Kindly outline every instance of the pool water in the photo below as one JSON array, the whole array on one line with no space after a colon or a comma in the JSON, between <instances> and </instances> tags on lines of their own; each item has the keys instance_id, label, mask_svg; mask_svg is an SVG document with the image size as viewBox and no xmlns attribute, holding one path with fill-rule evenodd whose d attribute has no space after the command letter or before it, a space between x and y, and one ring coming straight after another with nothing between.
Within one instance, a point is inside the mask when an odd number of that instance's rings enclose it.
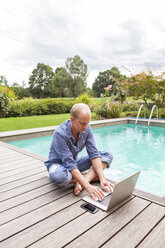
<instances>
[{"instance_id":1,"label":"pool water","mask_svg":"<svg viewBox=\"0 0 165 248\"><path fill-rule=\"evenodd\" d=\"M139 170L142 170L136 187L142 190L161 196L165 195L165 128L163 127L146 126L142 125L126 124L121 125L111 126L107 127L94 129L93 132L97 148L100 150L104 150L109 151L113 154L114 158L110 168L105 170L106 177L111 178L117 181L121 180ZM52 138L52 136L45 137L37 138L9 143L16 146L32 152L38 154L48 157L49 149ZM85 148L80 154L80 156L86 154Z\"/></svg>"}]
</instances>

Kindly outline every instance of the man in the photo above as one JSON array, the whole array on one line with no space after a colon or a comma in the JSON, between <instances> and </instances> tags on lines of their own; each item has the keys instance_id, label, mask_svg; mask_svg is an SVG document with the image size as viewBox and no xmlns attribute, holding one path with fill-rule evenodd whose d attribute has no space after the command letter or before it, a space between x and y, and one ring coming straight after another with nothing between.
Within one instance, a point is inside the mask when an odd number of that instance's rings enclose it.
<instances>
[{"instance_id":1,"label":"man","mask_svg":"<svg viewBox=\"0 0 165 248\"><path fill-rule=\"evenodd\" d=\"M70 120L68 120L63 123L55 130L50 148L49 157L45 164L48 170L50 179L56 184L60 186L64 186L70 183L74 183L74 191L75 195L79 195L83 187L91 196L95 201L97 197L100 201L104 195L102 191L99 187L91 185L90 182L100 180L101 188L106 191L112 191L113 186L110 182L105 179L103 169L109 166L113 158L111 154L107 152L99 152L96 147L91 129L89 124L91 117L91 113L90 109L87 104L80 103L73 105L71 110ZM81 157L79 160L77 157L78 153L86 146L88 156ZM82 174L83 171L88 171Z\"/></svg>"}]
</instances>

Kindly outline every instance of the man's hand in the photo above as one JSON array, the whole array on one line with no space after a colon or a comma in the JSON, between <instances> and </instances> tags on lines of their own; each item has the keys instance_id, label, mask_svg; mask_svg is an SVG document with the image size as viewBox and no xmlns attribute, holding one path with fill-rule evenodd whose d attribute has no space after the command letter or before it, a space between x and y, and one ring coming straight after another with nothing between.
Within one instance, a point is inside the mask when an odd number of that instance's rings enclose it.
<instances>
[{"instance_id":1,"label":"man's hand","mask_svg":"<svg viewBox=\"0 0 165 248\"><path fill-rule=\"evenodd\" d=\"M112 192L114 188L114 184L113 184L106 180L104 180L99 184L101 184L101 188L105 191L109 191Z\"/></svg>"},{"instance_id":2,"label":"man's hand","mask_svg":"<svg viewBox=\"0 0 165 248\"><path fill-rule=\"evenodd\" d=\"M102 200L104 196L103 192L102 191L99 187L91 185L87 188L86 189L86 190L89 194L89 196L90 194L95 202L98 198L98 200Z\"/></svg>"}]
</instances>

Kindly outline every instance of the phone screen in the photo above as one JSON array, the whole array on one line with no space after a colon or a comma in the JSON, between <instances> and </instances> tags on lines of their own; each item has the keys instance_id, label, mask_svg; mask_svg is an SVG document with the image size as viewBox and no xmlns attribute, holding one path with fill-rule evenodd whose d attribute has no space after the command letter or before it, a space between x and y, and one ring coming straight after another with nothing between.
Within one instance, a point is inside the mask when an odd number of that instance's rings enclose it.
<instances>
[{"instance_id":1,"label":"phone screen","mask_svg":"<svg viewBox=\"0 0 165 248\"><path fill-rule=\"evenodd\" d=\"M95 213L99 211L96 207L88 203L86 204L87 203L83 204L82 203L81 207L86 210L87 210L92 213Z\"/></svg>"}]
</instances>

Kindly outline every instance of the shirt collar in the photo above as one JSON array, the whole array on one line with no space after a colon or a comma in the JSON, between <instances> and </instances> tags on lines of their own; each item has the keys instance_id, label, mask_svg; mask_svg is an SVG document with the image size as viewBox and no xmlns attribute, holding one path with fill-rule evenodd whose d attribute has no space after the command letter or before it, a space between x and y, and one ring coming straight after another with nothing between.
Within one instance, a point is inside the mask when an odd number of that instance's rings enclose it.
<instances>
[{"instance_id":1,"label":"shirt collar","mask_svg":"<svg viewBox=\"0 0 165 248\"><path fill-rule=\"evenodd\" d=\"M69 138L75 139L72 134L71 127L71 121L69 119L68 128L68 134ZM78 140L83 134L83 133L79 133L79 135Z\"/></svg>"}]
</instances>

